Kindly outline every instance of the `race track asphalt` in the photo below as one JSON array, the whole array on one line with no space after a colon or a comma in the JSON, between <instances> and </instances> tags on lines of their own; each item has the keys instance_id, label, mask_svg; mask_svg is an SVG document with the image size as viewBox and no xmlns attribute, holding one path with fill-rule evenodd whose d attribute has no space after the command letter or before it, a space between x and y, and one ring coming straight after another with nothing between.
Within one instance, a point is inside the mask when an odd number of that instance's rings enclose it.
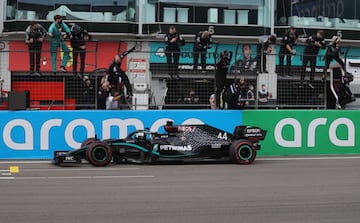
<instances>
[{"instance_id":1,"label":"race track asphalt","mask_svg":"<svg viewBox=\"0 0 360 223\"><path fill-rule=\"evenodd\" d=\"M239 222L294 223L298 222L335 223L360 222L360 157L339 158L332 157L320 159L259 159L252 165L244 166L228 164L218 164L150 165L114 165L103 168L95 168L89 165L78 167L57 167L45 162L26 163L19 161L5 162L0 160L0 222L9 223L17 222L36 223L64 222L71 223L84 222L88 223L125 222L168 223L187 222L208 223ZM18 174L8 172L10 166L17 166L21 169Z\"/></svg>"}]
</instances>

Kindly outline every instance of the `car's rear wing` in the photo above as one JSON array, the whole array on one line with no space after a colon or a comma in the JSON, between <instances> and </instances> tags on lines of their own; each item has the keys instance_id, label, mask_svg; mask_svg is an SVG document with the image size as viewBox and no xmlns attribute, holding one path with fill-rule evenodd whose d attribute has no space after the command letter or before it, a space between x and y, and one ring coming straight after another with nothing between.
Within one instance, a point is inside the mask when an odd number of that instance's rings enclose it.
<instances>
[{"instance_id":1,"label":"car's rear wing","mask_svg":"<svg viewBox=\"0 0 360 223\"><path fill-rule=\"evenodd\" d=\"M264 130L258 127L252 126L237 126L236 128L235 126L233 137L236 139L244 139L252 141L259 141L264 140L267 132L267 130Z\"/></svg>"}]
</instances>

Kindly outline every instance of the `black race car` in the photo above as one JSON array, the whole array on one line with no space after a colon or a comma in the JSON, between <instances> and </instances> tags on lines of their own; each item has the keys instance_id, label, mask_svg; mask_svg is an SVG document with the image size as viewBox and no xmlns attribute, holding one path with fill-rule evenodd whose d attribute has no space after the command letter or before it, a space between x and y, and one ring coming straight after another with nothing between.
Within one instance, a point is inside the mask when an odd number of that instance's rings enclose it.
<instances>
[{"instance_id":1,"label":"black race car","mask_svg":"<svg viewBox=\"0 0 360 223\"><path fill-rule=\"evenodd\" d=\"M243 164L251 164L254 160L257 152L260 148L259 140L264 140L267 131L258 127L244 126L236 126L233 134L208 125L182 125L174 126L172 122L168 122L165 126L166 134L154 133L146 130L136 130L123 139L114 139L98 140L96 137L85 140L82 144L81 148L70 151L54 151L54 162L56 165L79 164L85 159L94 166L106 166L112 162L119 163L153 163L157 161L168 160L192 161L215 160L228 160L234 163Z\"/></svg>"}]
</instances>

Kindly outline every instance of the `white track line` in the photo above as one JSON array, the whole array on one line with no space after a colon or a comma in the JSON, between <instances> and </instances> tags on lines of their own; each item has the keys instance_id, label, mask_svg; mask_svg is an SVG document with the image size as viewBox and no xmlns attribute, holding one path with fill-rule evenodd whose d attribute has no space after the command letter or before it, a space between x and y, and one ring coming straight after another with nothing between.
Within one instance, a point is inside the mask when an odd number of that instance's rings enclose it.
<instances>
[{"instance_id":1,"label":"white track line","mask_svg":"<svg viewBox=\"0 0 360 223\"><path fill-rule=\"evenodd\" d=\"M70 172L77 171L93 171L91 172L98 171L113 171L132 170L137 170L141 169L136 167L132 168L123 168L119 166L119 168L110 168L106 167L102 168L69 168L69 167L46 169L20 169L21 172L61 172L72 171Z\"/></svg>"},{"instance_id":2,"label":"white track line","mask_svg":"<svg viewBox=\"0 0 360 223\"><path fill-rule=\"evenodd\" d=\"M73 176L55 177L13 177L13 179L18 180L57 180L74 179L110 179L129 178L154 178L154 176L152 175L135 175L133 176Z\"/></svg>"},{"instance_id":3,"label":"white track line","mask_svg":"<svg viewBox=\"0 0 360 223\"><path fill-rule=\"evenodd\" d=\"M13 180L16 178L14 177L0 177L0 180Z\"/></svg>"},{"instance_id":4,"label":"white track line","mask_svg":"<svg viewBox=\"0 0 360 223\"><path fill-rule=\"evenodd\" d=\"M9 173L1 173L2 176L11 176L13 174Z\"/></svg>"}]
</instances>

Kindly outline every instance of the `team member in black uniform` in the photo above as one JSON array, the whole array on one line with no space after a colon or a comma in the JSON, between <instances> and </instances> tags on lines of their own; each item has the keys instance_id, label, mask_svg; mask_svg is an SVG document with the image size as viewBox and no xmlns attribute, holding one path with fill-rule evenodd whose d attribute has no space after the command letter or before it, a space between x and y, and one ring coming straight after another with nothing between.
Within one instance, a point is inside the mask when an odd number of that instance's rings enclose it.
<instances>
[{"instance_id":1,"label":"team member in black uniform","mask_svg":"<svg viewBox=\"0 0 360 223\"><path fill-rule=\"evenodd\" d=\"M218 63L217 62L216 76L215 74L216 92L216 96L215 100L216 106L218 108L222 107L220 105L220 95L223 90L225 90L226 86L226 76L229 68L233 53L232 51L228 52L226 49L225 51L221 53L220 59Z\"/></svg>"},{"instance_id":2,"label":"team member in black uniform","mask_svg":"<svg viewBox=\"0 0 360 223\"><path fill-rule=\"evenodd\" d=\"M340 41L341 38L338 36L333 36L333 37L327 49L326 53L325 62L325 66L326 70L325 71L328 69L331 62L333 60L337 61L341 66L341 67L345 72L345 64L341 58L341 54Z\"/></svg>"},{"instance_id":3,"label":"team member in black uniform","mask_svg":"<svg viewBox=\"0 0 360 223\"><path fill-rule=\"evenodd\" d=\"M36 75L40 76L41 75L40 66L41 53L42 47L42 43L45 37L47 32L45 28L37 22L33 21L27 28L25 31L26 35L26 37L25 41L28 45L29 52L30 58L30 74L32 75ZM34 68L36 62L36 73L34 72Z\"/></svg>"},{"instance_id":4,"label":"team member in black uniform","mask_svg":"<svg viewBox=\"0 0 360 223\"><path fill-rule=\"evenodd\" d=\"M279 68L278 73L282 76L286 75L287 74L289 76L293 76L290 73L291 59L292 55L295 55L296 53L292 46L296 43L298 36L295 28L291 26L288 31L284 36L282 39L279 54ZM284 68L284 59L286 56L286 65Z\"/></svg>"},{"instance_id":5,"label":"team member in black uniform","mask_svg":"<svg viewBox=\"0 0 360 223\"><path fill-rule=\"evenodd\" d=\"M325 55L325 69L322 78L324 81L326 78L327 70L329 67L332 60L334 60L340 64L343 71L345 72L345 64L341 57L342 51L341 53L340 43L341 37L339 36L333 36L331 41L328 46Z\"/></svg>"},{"instance_id":6,"label":"team member in black uniform","mask_svg":"<svg viewBox=\"0 0 360 223\"><path fill-rule=\"evenodd\" d=\"M307 40L307 45L304 51L303 62L303 69L301 75L301 80L303 81L305 77L306 68L309 62L310 62L311 71L310 74L310 81L314 80L315 69L316 65L316 61L317 55L320 49L324 49L326 48L326 44L324 38L324 33L322 30L318 30L316 35L310 36Z\"/></svg>"},{"instance_id":7,"label":"team member in black uniform","mask_svg":"<svg viewBox=\"0 0 360 223\"><path fill-rule=\"evenodd\" d=\"M83 28L76 24L74 24L71 28L70 38L71 48L72 46L73 64L73 72L74 76L77 76L77 69L78 55L80 55L80 71L81 77L84 73L85 64L86 48L86 44L85 42L91 39L91 35L87 32L87 30Z\"/></svg>"},{"instance_id":8,"label":"team member in black uniform","mask_svg":"<svg viewBox=\"0 0 360 223\"><path fill-rule=\"evenodd\" d=\"M210 49L212 46L212 38L210 33L208 32L210 31L201 31L195 35L195 41L193 49L194 57L194 70L197 70L198 67L198 63L199 55L201 55L201 61L202 71L205 71L206 69L206 57L207 49Z\"/></svg>"},{"instance_id":9,"label":"team member in black uniform","mask_svg":"<svg viewBox=\"0 0 360 223\"><path fill-rule=\"evenodd\" d=\"M180 46L184 46L185 45L185 41L182 36L178 33L176 31L176 27L174 26L170 26L169 29L169 33L165 35L166 51L165 53L167 58L168 71L171 78L173 78L174 75L178 80L179 76L178 73L178 69L180 54Z\"/></svg>"},{"instance_id":10,"label":"team member in black uniform","mask_svg":"<svg viewBox=\"0 0 360 223\"><path fill-rule=\"evenodd\" d=\"M270 45L276 43L276 37L273 35L262 35L264 36L260 36L258 41L257 48L257 71L260 73L268 73L267 69L266 68L266 55L269 53L271 53L272 49Z\"/></svg>"},{"instance_id":11,"label":"team member in black uniform","mask_svg":"<svg viewBox=\"0 0 360 223\"><path fill-rule=\"evenodd\" d=\"M118 93L119 92L124 96L124 85L125 85L127 92L127 96L132 96L132 88L127 75L126 74L122 69L121 71L121 63L122 59L130 53L135 50L135 47L134 47L127 51L126 51L119 55L116 55L110 65L108 72L109 74L107 80L111 89L116 89ZM125 100L125 98L126 97L122 97L122 100Z\"/></svg>"},{"instance_id":12,"label":"team member in black uniform","mask_svg":"<svg viewBox=\"0 0 360 223\"><path fill-rule=\"evenodd\" d=\"M84 76L83 80L83 84L81 100L82 104L84 104L84 106L82 106L82 109L93 109L95 104L95 99L96 95L95 92L95 88L88 76Z\"/></svg>"},{"instance_id":13,"label":"team member in black uniform","mask_svg":"<svg viewBox=\"0 0 360 223\"><path fill-rule=\"evenodd\" d=\"M243 109L244 107L245 106L249 104L248 95L248 90L249 90L244 79L242 78L237 81L233 83L228 87L226 92L225 93L225 98L229 109Z\"/></svg>"}]
</instances>

